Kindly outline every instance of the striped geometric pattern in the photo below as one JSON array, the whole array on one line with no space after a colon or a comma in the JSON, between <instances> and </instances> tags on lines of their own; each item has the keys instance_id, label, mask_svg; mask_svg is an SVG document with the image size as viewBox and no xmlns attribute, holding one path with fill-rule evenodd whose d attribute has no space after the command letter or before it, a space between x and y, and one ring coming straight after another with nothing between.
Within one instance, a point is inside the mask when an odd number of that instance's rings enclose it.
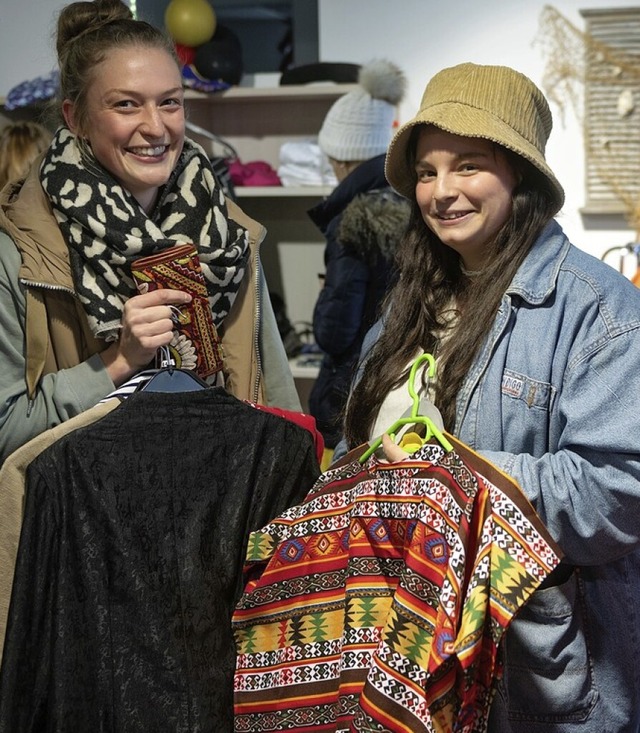
<instances>
[{"instance_id":1,"label":"striped geometric pattern","mask_svg":"<svg viewBox=\"0 0 640 733\"><path fill-rule=\"evenodd\" d=\"M248 583L233 616L238 655L235 679L235 730L241 733L265 733L269 731L438 731L485 731L490 703L501 668L498 644L515 613L560 560L560 553L516 483L449 435L456 449L446 454L439 444L427 443L402 464L381 464L374 456L360 466L357 449L320 477L303 504L290 509L250 538L246 567Z\"/></svg>"}]
</instances>

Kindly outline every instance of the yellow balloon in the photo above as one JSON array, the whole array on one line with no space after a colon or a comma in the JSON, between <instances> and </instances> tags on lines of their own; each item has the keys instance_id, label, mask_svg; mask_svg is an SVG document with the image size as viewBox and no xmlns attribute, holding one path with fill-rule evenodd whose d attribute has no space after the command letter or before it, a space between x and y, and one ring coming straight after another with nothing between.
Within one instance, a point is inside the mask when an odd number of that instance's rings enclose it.
<instances>
[{"instance_id":1,"label":"yellow balloon","mask_svg":"<svg viewBox=\"0 0 640 733\"><path fill-rule=\"evenodd\" d=\"M212 39L215 32L217 21L214 10L207 0L171 0L166 9L164 18L166 29L176 43L190 47L195 47L203 44Z\"/></svg>"}]
</instances>

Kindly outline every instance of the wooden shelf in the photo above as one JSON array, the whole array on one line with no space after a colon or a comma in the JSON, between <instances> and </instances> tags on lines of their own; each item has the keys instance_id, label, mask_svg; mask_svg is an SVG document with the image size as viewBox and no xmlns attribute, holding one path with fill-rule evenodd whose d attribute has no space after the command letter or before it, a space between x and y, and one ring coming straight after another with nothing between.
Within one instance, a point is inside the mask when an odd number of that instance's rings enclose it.
<instances>
[{"instance_id":1,"label":"wooden shelf","mask_svg":"<svg viewBox=\"0 0 640 733\"><path fill-rule=\"evenodd\" d=\"M251 149L253 143L271 142L278 147L287 140L316 137L326 113L335 100L356 87L350 84L310 84L266 88L234 87L224 91L207 94L190 90L186 92L185 102L188 118L198 125L230 141L236 148L236 142L241 149L239 154Z\"/></svg>"},{"instance_id":2,"label":"wooden shelf","mask_svg":"<svg viewBox=\"0 0 640 733\"><path fill-rule=\"evenodd\" d=\"M317 378L319 371L322 357L317 355L313 356L305 355L300 356L289 359L289 365L294 379L305 379L314 380Z\"/></svg>"},{"instance_id":3,"label":"wooden shelf","mask_svg":"<svg viewBox=\"0 0 640 733\"><path fill-rule=\"evenodd\" d=\"M331 186L267 186L263 187L243 186L235 186L234 189L238 198L309 198L316 199L325 197L329 195L333 189Z\"/></svg>"},{"instance_id":4,"label":"wooden shelf","mask_svg":"<svg viewBox=\"0 0 640 733\"><path fill-rule=\"evenodd\" d=\"M184 99L210 102L215 104L236 103L240 101L257 103L285 101L312 101L333 100L345 94L358 88L356 84L345 84L314 83L303 85L287 85L275 87L248 87L236 86L224 91L208 93L199 92L194 90L186 90Z\"/></svg>"}]
</instances>

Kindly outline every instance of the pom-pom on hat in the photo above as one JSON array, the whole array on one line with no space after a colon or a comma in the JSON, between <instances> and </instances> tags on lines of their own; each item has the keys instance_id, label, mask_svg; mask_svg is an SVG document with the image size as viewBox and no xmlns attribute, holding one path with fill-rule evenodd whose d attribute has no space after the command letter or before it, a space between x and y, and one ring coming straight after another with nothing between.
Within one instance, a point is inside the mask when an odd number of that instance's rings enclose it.
<instances>
[{"instance_id":1,"label":"pom-pom on hat","mask_svg":"<svg viewBox=\"0 0 640 733\"><path fill-rule=\"evenodd\" d=\"M484 66L471 63L465 63L443 70L436 74L426 86L418 113L398 130L390 143L385 164L386 176L392 187L409 199L415 196L416 175L413 161L409 159L409 143L412 129L418 125L431 124L445 131L461 136L483 138L494 142L526 159L543 174L557 211L561 209L564 202L564 191L545 159L545 147L552 128L552 115L544 95L530 79L514 69L503 66Z\"/></svg>"},{"instance_id":2,"label":"pom-pom on hat","mask_svg":"<svg viewBox=\"0 0 640 733\"><path fill-rule=\"evenodd\" d=\"M327 156L339 161L364 161L386 152L393 133L397 107L404 95L406 87L406 78L397 66L386 60L374 60L361 67L358 77L359 88L340 97L329 110L324 120L318 136L318 143L321 149Z\"/></svg>"}]
</instances>

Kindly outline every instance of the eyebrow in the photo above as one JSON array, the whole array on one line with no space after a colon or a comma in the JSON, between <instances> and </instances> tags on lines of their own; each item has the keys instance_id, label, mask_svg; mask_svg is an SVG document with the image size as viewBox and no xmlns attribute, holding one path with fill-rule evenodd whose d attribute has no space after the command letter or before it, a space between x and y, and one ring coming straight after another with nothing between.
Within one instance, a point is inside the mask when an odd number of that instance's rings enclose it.
<instances>
[{"instance_id":1,"label":"eyebrow","mask_svg":"<svg viewBox=\"0 0 640 733\"><path fill-rule=\"evenodd\" d=\"M105 96L110 94L114 94L128 96L140 96L141 92L138 90L130 90L118 88L114 88L106 91ZM181 86L177 86L167 90L162 91L159 96L163 96L181 93L185 89Z\"/></svg>"}]
</instances>

